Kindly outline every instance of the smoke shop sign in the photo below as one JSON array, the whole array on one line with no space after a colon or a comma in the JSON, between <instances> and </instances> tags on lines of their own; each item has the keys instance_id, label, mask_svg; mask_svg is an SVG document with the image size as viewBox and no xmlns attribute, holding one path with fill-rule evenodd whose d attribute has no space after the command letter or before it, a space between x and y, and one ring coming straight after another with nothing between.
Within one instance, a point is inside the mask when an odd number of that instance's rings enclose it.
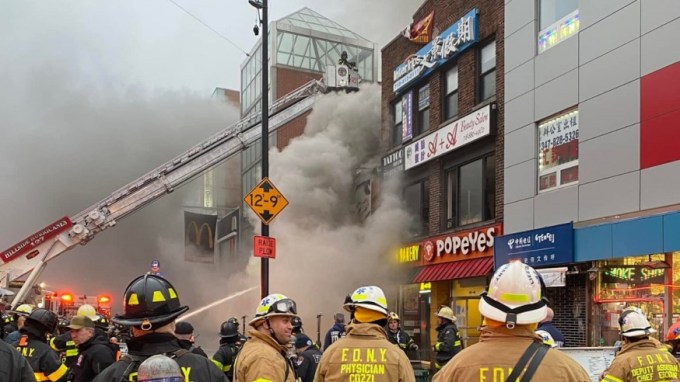
<instances>
[{"instance_id":1,"label":"smoke shop sign","mask_svg":"<svg viewBox=\"0 0 680 382\"><path fill-rule=\"evenodd\" d=\"M482 227L474 230L453 233L446 235L436 237L426 240L422 243L421 256L424 265L457 261L483 257L488 257L493 256L494 239L501 234L501 225L495 225Z\"/></svg>"},{"instance_id":2,"label":"smoke shop sign","mask_svg":"<svg viewBox=\"0 0 680 382\"><path fill-rule=\"evenodd\" d=\"M393 75L393 91L396 93L412 82L427 75L439 66L458 55L470 46L478 41L478 26L477 19L478 9L473 9L413 55L409 56L406 61L395 68Z\"/></svg>"},{"instance_id":3,"label":"smoke shop sign","mask_svg":"<svg viewBox=\"0 0 680 382\"><path fill-rule=\"evenodd\" d=\"M428 161L457 149L484 137L488 136L491 132L491 115L492 105L490 104L449 124L442 128L417 141L406 146L404 165L405 170L415 167Z\"/></svg>"}]
</instances>

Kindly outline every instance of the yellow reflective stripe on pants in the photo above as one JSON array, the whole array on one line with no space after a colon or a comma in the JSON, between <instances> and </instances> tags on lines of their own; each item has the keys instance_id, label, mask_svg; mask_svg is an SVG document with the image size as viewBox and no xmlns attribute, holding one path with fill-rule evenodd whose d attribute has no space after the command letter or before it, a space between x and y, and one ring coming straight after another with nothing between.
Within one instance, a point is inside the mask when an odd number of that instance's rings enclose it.
<instances>
[{"instance_id":1,"label":"yellow reflective stripe on pants","mask_svg":"<svg viewBox=\"0 0 680 382\"><path fill-rule=\"evenodd\" d=\"M45 373L39 372L34 372L34 376L37 382L45 381L49 381L49 379L43 374Z\"/></svg>"},{"instance_id":2,"label":"yellow reflective stripe on pants","mask_svg":"<svg viewBox=\"0 0 680 382\"><path fill-rule=\"evenodd\" d=\"M462 341L458 340L454 342L454 347L461 346L461 342Z\"/></svg>"},{"instance_id":3,"label":"yellow reflective stripe on pants","mask_svg":"<svg viewBox=\"0 0 680 382\"><path fill-rule=\"evenodd\" d=\"M64 365L62 363L58 369L51 374L46 377L51 381L56 381L62 378L68 372L68 368Z\"/></svg>"},{"instance_id":4,"label":"yellow reflective stripe on pants","mask_svg":"<svg viewBox=\"0 0 680 382\"><path fill-rule=\"evenodd\" d=\"M441 342L437 342L435 345L435 351L439 351L440 349Z\"/></svg>"},{"instance_id":5,"label":"yellow reflective stripe on pants","mask_svg":"<svg viewBox=\"0 0 680 382\"><path fill-rule=\"evenodd\" d=\"M602 381L609 382L623 382L623 380L618 378L611 375L605 375L605 376L602 380Z\"/></svg>"},{"instance_id":6,"label":"yellow reflective stripe on pants","mask_svg":"<svg viewBox=\"0 0 680 382\"><path fill-rule=\"evenodd\" d=\"M74 357L78 355L78 350L77 348L75 349L67 349L65 353L67 357Z\"/></svg>"},{"instance_id":7,"label":"yellow reflective stripe on pants","mask_svg":"<svg viewBox=\"0 0 680 382\"><path fill-rule=\"evenodd\" d=\"M435 362L435 368L437 369L441 369L442 367L442 365L437 362Z\"/></svg>"},{"instance_id":8,"label":"yellow reflective stripe on pants","mask_svg":"<svg viewBox=\"0 0 680 382\"><path fill-rule=\"evenodd\" d=\"M233 365L227 365L225 366L221 369L225 372L229 372L231 370L232 366Z\"/></svg>"}]
</instances>

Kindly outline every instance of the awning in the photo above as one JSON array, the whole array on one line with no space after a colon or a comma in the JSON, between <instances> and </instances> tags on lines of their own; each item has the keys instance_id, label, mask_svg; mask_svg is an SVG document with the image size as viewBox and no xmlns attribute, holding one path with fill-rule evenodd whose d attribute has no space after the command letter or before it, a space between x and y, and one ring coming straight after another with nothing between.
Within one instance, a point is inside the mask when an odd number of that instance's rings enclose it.
<instances>
[{"instance_id":1,"label":"awning","mask_svg":"<svg viewBox=\"0 0 680 382\"><path fill-rule=\"evenodd\" d=\"M493 257L482 257L482 258L460 261L437 264L423 267L417 275L413 278L413 283L432 281L450 280L483 276L487 275L493 268Z\"/></svg>"}]
</instances>

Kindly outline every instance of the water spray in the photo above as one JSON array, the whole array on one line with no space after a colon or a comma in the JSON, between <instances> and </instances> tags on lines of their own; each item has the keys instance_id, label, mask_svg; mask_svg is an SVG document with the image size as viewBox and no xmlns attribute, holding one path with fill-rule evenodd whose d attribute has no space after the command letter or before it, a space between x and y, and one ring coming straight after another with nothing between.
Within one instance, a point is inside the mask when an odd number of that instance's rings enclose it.
<instances>
[{"instance_id":1,"label":"water spray","mask_svg":"<svg viewBox=\"0 0 680 382\"><path fill-rule=\"evenodd\" d=\"M193 316L211 308L232 299L257 289L259 288L256 286L235 293L229 296L202 307L192 312L177 320L178 322L183 321Z\"/></svg>"}]
</instances>

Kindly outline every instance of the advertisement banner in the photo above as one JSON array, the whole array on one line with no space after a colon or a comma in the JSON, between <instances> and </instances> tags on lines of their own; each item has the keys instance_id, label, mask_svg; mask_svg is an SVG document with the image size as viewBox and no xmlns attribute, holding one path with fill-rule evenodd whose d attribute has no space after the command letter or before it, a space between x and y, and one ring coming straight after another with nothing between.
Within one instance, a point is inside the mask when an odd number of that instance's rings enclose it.
<instances>
[{"instance_id":1,"label":"advertisement banner","mask_svg":"<svg viewBox=\"0 0 680 382\"><path fill-rule=\"evenodd\" d=\"M460 54L463 51L478 41L478 26L477 19L478 9L473 9L465 15L413 55L409 56L406 61L395 68L393 74L393 91L396 93L403 88L417 79L425 76L444 63Z\"/></svg>"},{"instance_id":2,"label":"advertisement banner","mask_svg":"<svg viewBox=\"0 0 680 382\"><path fill-rule=\"evenodd\" d=\"M185 235L185 261L208 263L214 263L214 254L215 234L217 219L216 215L201 214L184 211Z\"/></svg>"},{"instance_id":3,"label":"advertisement banner","mask_svg":"<svg viewBox=\"0 0 680 382\"><path fill-rule=\"evenodd\" d=\"M420 139L406 146L404 166L405 170L415 167L428 161L445 154L491 134L491 104L463 117Z\"/></svg>"},{"instance_id":4,"label":"advertisement banner","mask_svg":"<svg viewBox=\"0 0 680 382\"><path fill-rule=\"evenodd\" d=\"M494 248L494 265L495 269L512 260L519 260L533 267L540 267L572 263L574 261L573 238L573 223L564 224L548 227L502 236L497 238L497 242Z\"/></svg>"}]
</instances>

